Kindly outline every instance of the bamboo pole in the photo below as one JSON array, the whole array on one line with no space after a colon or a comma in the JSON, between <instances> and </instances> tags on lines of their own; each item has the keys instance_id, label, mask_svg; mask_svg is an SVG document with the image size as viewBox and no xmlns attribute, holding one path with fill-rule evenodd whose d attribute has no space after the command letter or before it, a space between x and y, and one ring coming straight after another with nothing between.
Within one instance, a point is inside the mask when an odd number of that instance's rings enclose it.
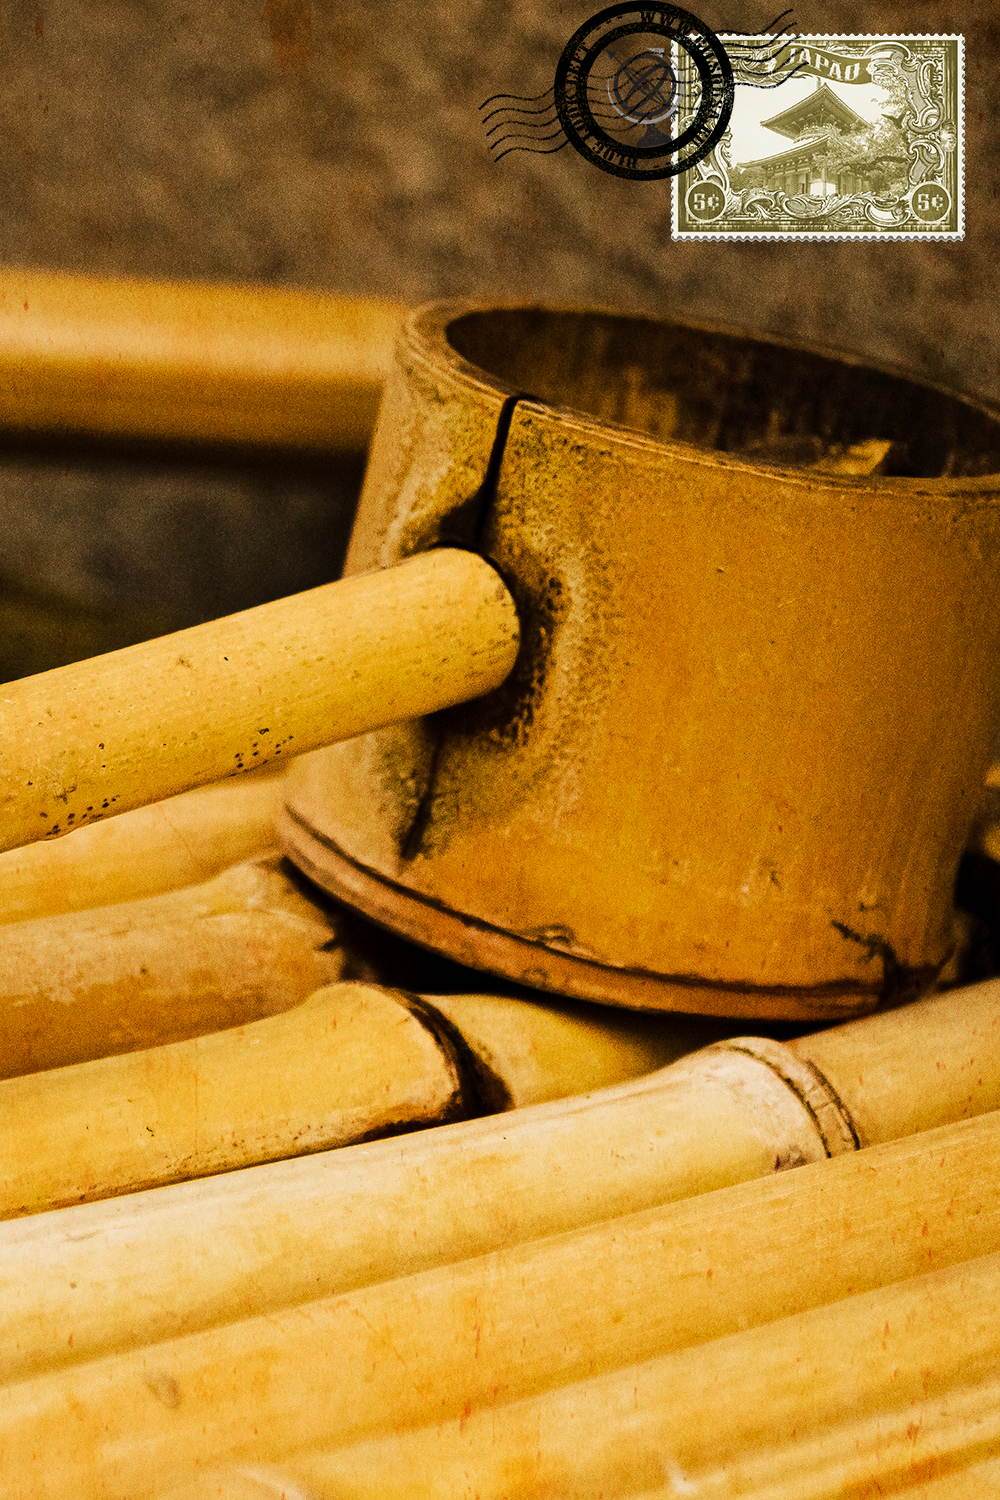
<instances>
[{"instance_id":1,"label":"bamboo pole","mask_svg":"<svg viewBox=\"0 0 1000 1500\"><path fill-rule=\"evenodd\" d=\"M1000 1109L1000 979L932 995L914 1005L868 1017L788 1042L788 1051L832 1086L862 1145L884 1142L951 1121Z\"/></svg>"},{"instance_id":2,"label":"bamboo pole","mask_svg":"<svg viewBox=\"0 0 1000 1500\"><path fill-rule=\"evenodd\" d=\"M6 849L66 833L82 825L265 764L479 696L502 683L513 665L519 641L515 606L494 568L474 554L445 548L410 559L381 573L360 575L109 654L6 684L0 696L0 723L6 748L0 779L0 846Z\"/></svg>"},{"instance_id":3,"label":"bamboo pole","mask_svg":"<svg viewBox=\"0 0 1000 1500\"><path fill-rule=\"evenodd\" d=\"M7 1372L11 1379L56 1364L132 1348L233 1319L359 1288L713 1190L854 1149L848 1123L830 1088L800 1059L779 1044L738 1038L694 1054L655 1074L593 1093L390 1141L382 1141L0 1224L0 1303L7 1317ZM990 1108L1000 1070L1000 980L935 997L845 1028L855 1040L854 1070L865 1055L867 1030L883 1020L910 1038L909 1068L915 1097L924 1098L929 1120L940 1112L935 1087L953 1076L924 1040L923 1019L950 1017L946 1043L960 1056L976 1043L983 1087L950 1094L958 1117Z\"/></svg>"},{"instance_id":4,"label":"bamboo pole","mask_svg":"<svg viewBox=\"0 0 1000 1500\"><path fill-rule=\"evenodd\" d=\"M283 771L267 767L263 773L252 773L196 789L100 823L79 827L69 836L0 852L0 925L132 901L201 883L239 863L279 850L273 823L281 800Z\"/></svg>"},{"instance_id":5,"label":"bamboo pole","mask_svg":"<svg viewBox=\"0 0 1000 1500\"><path fill-rule=\"evenodd\" d=\"M284 446L328 452L332 449L363 450L370 438L395 335L404 310L398 303L294 290L80 276L6 268L0 274L0 421L7 430Z\"/></svg>"},{"instance_id":6,"label":"bamboo pole","mask_svg":"<svg viewBox=\"0 0 1000 1500\"><path fill-rule=\"evenodd\" d=\"M260 1478L261 1495L282 1493L277 1481L314 1500L442 1500L473 1493L480 1500L547 1500L556 1495L582 1500L673 1500L685 1494L716 1500L739 1496L770 1500L843 1500L843 1496L982 1497L994 1494L1000 1459L1000 1255L992 1254L813 1309L498 1408L494 1404L433 1427L388 1433L339 1451L300 1453ZM215 1492L196 1479L183 1495L236 1495L237 1474L219 1475Z\"/></svg>"},{"instance_id":7,"label":"bamboo pole","mask_svg":"<svg viewBox=\"0 0 1000 1500\"><path fill-rule=\"evenodd\" d=\"M233 867L203 884L134 901L5 926L0 944L0 1077L8 1078L138 1050L240 1024L288 1009L340 975L344 958L328 918L296 889L275 858Z\"/></svg>"},{"instance_id":8,"label":"bamboo pole","mask_svg":"<svg viewBox=\"0 0 1000 1500\"><path fill-rule=\"evenodd\" d=\"M371 985L342 984L324 987L294 1009L250 1024L151 1049L12 1079L0 1084L0 1110L5 1122L0 1148L0 1216L6 1218L105 1197L416 1128L465 1116L469 1108L455 1061L430 1028L394 996Z\"/></svg>"},{"instance_id":9,"label":"bamboo pole","mask_svg":"<svg viewBox=\"0 0 1000 1500\"><path fill-rule=\"evenodd\" d=\"M327 1149L541 1099L552 1099L648 1071L677 1054L696 1029L637 1016L590 1017L517 1000L467 994L428 1001L358 983L326 986L292 1009L248 1024L174 1043L0 1081L0 1219L34 1213Z\"/></svg>"},{"instance_id":10,"label":"bamboo pole","mask_svg":"<svg viewBox=\"0 0 1000 1500\"><path fill-rule=\"evenodd\" d=\"M9 1383L0 1410L0 1472L20 1500L141 1500L218 1464L282 1462L297 1451L336 1448L378 1433L451 1421L711 1341L982 1256L1000 1249L1000 1205L994 1188L1000 1164L1000 1117L991 1115L758 1181L422 1273ZM974 1371L996 1357L1000 1266L991 1261L984 1272L962 1268L941 1324L961 1351L962 1369ZM742 1364L758 1393L744 1417L757 1437L769 1420L791 1429L800 1410L780 1388L759 1401L761 1362L753 1339L734 1340L728 1375ZM838 1389L854 1404L850 1340L833 1340L842 1370ZM814 1348L806 1338L793 1347L790 1369L799 1382ZM720 1404L733 1409L732 1384L714 1382L710 1429ZM891 1330L908 1337L907 1318L892 1315Z\"/></svg>"},{"instance_id":11,"label":"bamboo pole","mask_svg":"<svg viewBox=\"0 0 1000 1500\"><path fill-rule=\"evenodd\" d=\"M372 1284L737 1181L772 1173L779 1157L787 1164L819 1160L827 1154L819 1133L803 1104L771 1070L751 1058L723 1053L699 1056L651 1076L580 1096L391 1140L379 1141L0 1224L0 1301L8 1334L0 1374L9 1376L143 1344L241 1317Z\"/></svg>"}]
</instances>

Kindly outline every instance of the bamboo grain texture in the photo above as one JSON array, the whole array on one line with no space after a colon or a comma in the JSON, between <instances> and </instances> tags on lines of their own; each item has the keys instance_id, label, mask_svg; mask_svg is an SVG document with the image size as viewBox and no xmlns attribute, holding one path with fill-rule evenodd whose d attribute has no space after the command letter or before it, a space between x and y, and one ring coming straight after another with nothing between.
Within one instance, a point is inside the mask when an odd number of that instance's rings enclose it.
<instances>
[{"instance_id":1,"label":"bamboo grain texture","mask_svg":"<svg viewBox=\"0 0 1000 1500\"><path fill-rule=\"evenodd\" d=\"M784 1320L847 1299L871 1309L860 1372L877 1353L887 1319L864 1298L901 1282L919 1297L917 1278L959 1267L943 1284L953 1289L932 1333L950 1332L951 1345L934 1358L941 1375L995 1367L1000 1219L994 1184L1000 1164L1000 1118L985 1116L905 1140L471 1260L47 1373L8 1384L0 1414L0 1468L22 1500L50 1500L71 1492L81 1500L141 1500L227 1462L278 1463L306 1449L332 1449L388 1432L452 1422L681 1351L723 1349L726 1379L705 1378L705 1392L730 1390L738 1368L755 1383L767 1365L761 1328ZM817 1349L804 1334L788 1367L787 1395L771 1376L780 1433L801 1411L802 1365ZM841 1392L855 1405L851 1339L834 1338L830 1354ZM773 1414L725 1397L730 1419L756 1436ZM914 1320L891 1313L902 1359Z\"/></svg>"}]
</instances>

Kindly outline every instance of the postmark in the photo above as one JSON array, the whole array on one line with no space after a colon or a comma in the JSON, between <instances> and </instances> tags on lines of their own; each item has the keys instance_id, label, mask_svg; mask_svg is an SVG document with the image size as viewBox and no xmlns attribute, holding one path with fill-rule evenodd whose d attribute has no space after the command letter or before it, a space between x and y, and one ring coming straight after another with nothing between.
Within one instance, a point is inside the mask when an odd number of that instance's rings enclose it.
<instances>
[{"instance_id":1,"label":"postmark","mask_svg":"<svg viewBox=\"0 0 1000 1500\"><path fill-rule=\"evenodd\" d=\"M812 35L792 38L766 65L772 91L740 90L724 133L674 181L673 239L912 239L961 240L964 234L963 117L963 39L959 36L866 36ZM687 120L685 86L688 64L678 55L678 130ZM726 48L747 39L720 35Z\"/></svg>"},{"instance_id":2,"label":"postmark","mask_svg":"<svg viewBox=\"0 0 1000 1500\"><path fill-rule=\"evenodd\" d=\"M554 80L554 105L567 140L581 154L603 170L625 178L650 180L678 174L701 160L722 137L732 112L734 91L733 70L725 50L713 32L694 15L672 4L641 7L626 2L606 9L579 28L562 53ZM674 55L683 59L687 105L682 128L676 129L682 94Z\"/></svg>"},{"instance_id":3,"label":"postmark","mask_svg":"<svg viewBox=\"0 0 1000 1500\"><path fill-rule=\"evenodd\" d=\"M626 0L597 12L570 37L558 61L552 88L537 96L493 95L480 106L490 151L496 162L519 150L549 155L570 145L589 162L603 171L634 181L656 181L690 170L721 142L732 114L736 84L746 81L765 89L773 86L771 67L785 42L787 28L776 36L770 31L791 12L777 18L765 32L751 38L736 38L729 47L696 15L672 3L639 5Z\"/></svg>"}]
</instances>

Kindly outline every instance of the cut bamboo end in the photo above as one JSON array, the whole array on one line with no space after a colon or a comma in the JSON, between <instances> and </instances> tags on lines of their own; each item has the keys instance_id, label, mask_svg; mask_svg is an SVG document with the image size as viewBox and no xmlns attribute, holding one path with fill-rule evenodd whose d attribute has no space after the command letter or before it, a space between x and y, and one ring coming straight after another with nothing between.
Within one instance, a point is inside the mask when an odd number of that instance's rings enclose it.
<instances>
[{"instance_id":1,"label":"cut bamboo end","mask_svg":"<svg viewBox=\"0 0 1000 1500\"><path fill-rule=\"evenodd\" d=\"M0 692L0 721L9 750L0 777L0 841L5 849L64 834L81 826L228 776L482 695L498 686L512 670L520 633L514 603L494 568L473 553L441 548L382 572L358 576L100 657L8 684Z\"/></svg>"},{"instance_id":2,"label":"cut bamboo end","mask_svg":"<svg viewBox=\"0 0 1000 1500\"><path fill-rule=\"evenodd\" d=\"M386 301L266 288L103 278L5 269L0 280L0 420L10 430L293 447L309 450L363 450L370 439L395 336L405 309Z\"/></svg>"},{"instance_id":3,"label":"cut bamboo end","mask_svg":"<svg viewBox=\"0 0 1000 1500\"><path fill-rule=\"evenodd\" d=\"M485 1100L496 1109L519 1109L605 1088L660 1070L703 1045L718 1027L697 1017L664 1014L656 1015L561 1001L554 997L536 1001L485 994L422 996L422 1000L458 1029L465 1049L472 1054Z\"/></svg>"},{"instance_id":4,"label":"cut bamboo end","mask_svg":"<svg viewBox=\"0 0 1000 1500\"><path fill-rule=\"evenodd\" d=\"M265 1166L0 1225L0 1301L8 1315L10 1377L213 1326L230 1319L425 1271L452 1261L611 1219L824 1159L840 1143L843 1161L866 1159L849 1151L849 1137L829 1112L830 1088L789 1048L755 1039L737 1039L686 1058L660 1072L594 1093L388 1141ZM966 1017L997 992L983 985L939 998ZM902 1010L894 1016L920 1055L921 1033ZM61 1332L70 1320L75 1334L71 1348ZM897 1071L900 1059L886 1051L885 1066ZM929 1091L924 1101L931 1115L938 1105Z\"/></svg>"},{"instance_id":5,"label":"cut bamboo end","mask_svg":"<svg viewBox=\"0 0 1000 1500\"><path fill-rule=\"evenodd\" d=\"M514 1105L536 1095L549 1100L642 1072L682 1047L683 1025L666 1023L658 1046L655 1020L614 1015L606 1028L595 1018L550 1012L542 1005L475 995L429 1001L364 984L329 985L282 1014L190 1039L0 1081L0 1116L7 1122L0 1146L0 1219L32 1214L391 1135Z\"/></svg>"},{"instance_id":6,"label":"cut bamboo end","mask_svg":"<svg viewBox=\"0 0 1000 1500\"><path fill-rule=\"evenodd\" d=\"M325 987L291 1010L246 1025L123 1056L107 1058L0 1082L0 1113L6 1122L0 1152L0 1217L9 1218L234 1169L253 1163L337 1147L352 1141L399 1133L465 1115L461 1078L451 1056L413 1012L388 993L370 986L344 984Z\"/></svg>"}]
</instances>

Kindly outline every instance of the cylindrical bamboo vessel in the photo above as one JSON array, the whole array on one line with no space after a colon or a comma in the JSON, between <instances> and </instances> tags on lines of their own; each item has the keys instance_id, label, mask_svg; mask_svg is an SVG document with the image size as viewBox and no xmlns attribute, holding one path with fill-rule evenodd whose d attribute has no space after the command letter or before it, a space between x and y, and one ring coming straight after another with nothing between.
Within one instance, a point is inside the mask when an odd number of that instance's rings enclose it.
<instances>
[{"instance_id":1,"label":"cylindrical bamboo vessel","mask_svg":"<svg viewBox=\"0 0 1000 1500\"><path fill-rule=\"evenodd\" d=\"M363 450L371 434L395 332L404 311L401 304L263 287L116 279L6 268L0 273L0 421L7 430L319 449Z\"/></svg>"},{"instance_id":2,"label":"cylindrical bamboo vessel","mask_svg":"<svg viewBox=\"0 0 1000 1500\"><path fill-rule=\"evenodd\" d=\"M508 581L524 621L521 657L508 683L480 703L384 729L302 760L291 776L282 834L290 854L327 889L409 938L469 963L545 989L623 1004L772 1018L845 1017L926 988L949 955L954 877L1000 717L1000 617L994 605L1000 538L1000 430L994 414L942 391L821 353L729 334L612 315L445 305L412 314L396 347L346 571L384 568L453 535L462 506L479 491L478 543Z\"/></svg>"},{"instance_id":3,"label":"cylindrical bamboo vessel","mask_svg":"<svg viewBox=\"0 0 1000 1500\"><path fill-rule=\"evenodd\" d=\"M0 1296L8 1335L2 1375L12 1380L52 1366L164 1340L183 1332L432 1269L448 1263L695 1195L889 1139L893 1133L1000 1109L1000 980L848 1024L836 1073L827 1034L786 1047L754 1037L714 1046L644 1079L502 1116L448 1125L393 1141L376 1142L0 1224ZM828 1078L809 1060L810 1041L827 1044Z\"/></svg>"},{"instance_id":4,"label":"cylindrical bamboo vessel","mask_svg":"<svg viewBox=\"0 0 1000 1500\"><path fill-rule=\"evenodd\" d=\"M1000 1165L1000 1118L992 1115L720 1192L326 1299L12 1382L0 1404L0 1472L19 1500L141 1500L223 1462L279 1462L300 1449L337 1447L373 1434L456 1420L580 1380L713 1340L1000 1250L1000 1207L994 1185ZM962 1273L976 1288L968 1334L973 1370L996 1357L996 1268ZM744 1369L759 1371L755 1342L748 1339ZM944 1321L961 1318L961 1284ZM751 1423L757 1431L767 1409L757 1398ZM835 1356L850 1369L850 1342ZM793 1354L808 1359L807 1340Z\"/></svg>"}]
</instances>

